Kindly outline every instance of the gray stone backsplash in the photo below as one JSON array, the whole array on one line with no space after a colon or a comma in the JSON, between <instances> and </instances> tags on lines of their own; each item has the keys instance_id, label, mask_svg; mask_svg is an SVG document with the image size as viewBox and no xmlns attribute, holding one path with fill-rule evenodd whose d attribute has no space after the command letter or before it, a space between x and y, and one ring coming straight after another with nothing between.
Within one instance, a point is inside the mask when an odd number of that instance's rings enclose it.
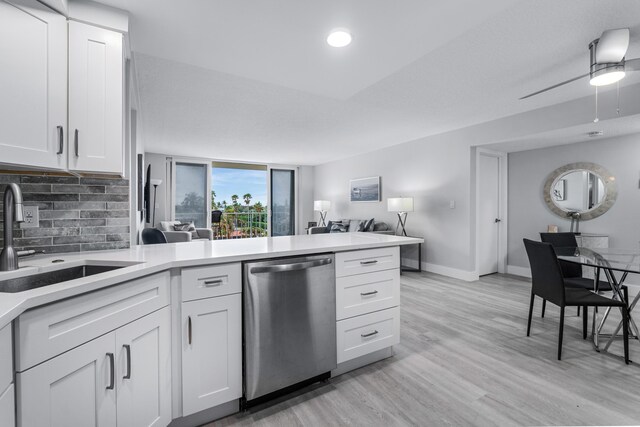
<instances>
[{"instance_id":1,"label":"gray stone backsplash","mask_svg":"<svg viewBox=\"0 0 640 427\"><path fill-rule=\"evenodd\" d=\"M26 228L14 227L14 246L19 249L33 249L47 253L56 253L121 249L130 247L129 192L129 179L38 175L28 174L0 174L0 213L4 209L2 197L7 183L16 183L20 185L23 195L25 206L39 206L39 228ZM0 223L0 231L5 225ZM0 233L0 245L3 237Z\"/></svg>"}]
</instances>

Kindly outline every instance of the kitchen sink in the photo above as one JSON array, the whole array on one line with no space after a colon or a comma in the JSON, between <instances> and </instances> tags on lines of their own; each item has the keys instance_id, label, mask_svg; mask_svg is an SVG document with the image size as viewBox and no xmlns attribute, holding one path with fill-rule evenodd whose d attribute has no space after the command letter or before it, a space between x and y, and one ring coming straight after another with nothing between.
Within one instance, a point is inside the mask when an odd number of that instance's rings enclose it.
<instances>
[{"instance_id":1,"label":"kitchen sink","mask_svg":"<svg viewBox=\"0 0 640 427\"><path fill-rule=\"evenodd\" d=\"M0 292L5 293L14 293L21 292L63 282L85 277L91 276L110 271L126 267L129 265L85 265L83 266L71 267L53 271L9 279L0 281Z\"/></svg>"}]
</instances>

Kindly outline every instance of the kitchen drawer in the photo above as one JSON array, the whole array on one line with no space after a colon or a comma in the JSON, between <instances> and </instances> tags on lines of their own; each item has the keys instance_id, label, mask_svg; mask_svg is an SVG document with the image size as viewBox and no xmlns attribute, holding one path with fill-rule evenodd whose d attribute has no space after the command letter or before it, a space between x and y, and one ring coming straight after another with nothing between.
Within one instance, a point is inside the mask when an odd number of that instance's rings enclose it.
<instances>
[{"instance_id":1,"label":"kitchen drawer","mask_svg":"<svg viewBox=\"0 0 640 427\"><path fill-rule=\"evenodd\" d=\"M240 263L228 264L189 268L182 269L182 301L187 301L232 294L241 293L242 289L242 271Z\"/></svg>"},{"instance_id":2,"label":"kitchen drawer","mask_svg":"<svg viewBox=\"0 0 640 427\"><path fill-rule=\"evenodd\" d=\"M379 311L343 320L337 322L337 362L340 363L395 345L399 343L400 333L400 314L399 307L395 307L388 309Z\"/></svg>"},{"instance_id":3,"label":"kitchen drawer","mask_svg":"<svg viewBox=\"0 0 640 427\"><path fill-rule=\"evenodd\" d=\"M12 347L13 349L12 340L12 325L10 323L0 330L0 393L2 393L9 385L13 380L13 356Z\"/></svg>"},{"instance_id":4,"label":"kitchen drawer","mask_svg":"<svg viewBox=\"0 0 640 427\"><path fill-rule=\"evenodd\" d=\"M21 372L35 365L146 315L169 304L169 287L170 279L169 272L163 272L113 286L107 288L27 311L16 320L17 347L16 352L16 371Z\"/></svg>"},{"instance_id":5,"label":"kitchen drawer","mask_svg":"<svg viewBox=\"0 0 640 427\"><path fill-rule=\"evenodd\" d=\"M4 427L15 427L15 400L14 385L12 384L3 392L0 396L0 425Z\"/></svg>"},{"instance_id":6,"label":"kitchen drawer","mask_svg":"<svg viewBox=\"0 0 640 427\"><path fill-rule=\"evenodd\" d=\"M400 267L400 258L399 247L391 247L387 248L382 248L336 253L335 257L336 265L336 277L342 277L372 272L398 268Z\"/></svg>"},{"instance_id":7,"label":"kitchen drawer","mask_svg":"<svg viewBox=\"0 0 640 427\"><path fill-rule=\"evenodd\" d=\"M400 269L395 269L338 278L336 284L336 310L337 320L340 320L372 312L394 307L399 305L400 282Z\"/></svg>"}]
</instances>

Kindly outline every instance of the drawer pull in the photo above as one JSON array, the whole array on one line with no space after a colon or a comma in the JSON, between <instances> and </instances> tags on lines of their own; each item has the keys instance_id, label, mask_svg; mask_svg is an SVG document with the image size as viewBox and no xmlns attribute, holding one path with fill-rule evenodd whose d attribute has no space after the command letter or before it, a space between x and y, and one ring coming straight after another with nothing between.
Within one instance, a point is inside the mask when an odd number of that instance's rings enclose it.
<instances>
[{"instance_id":1,"label":"drawer pull","mask_svg":"<svg viewBox=\"0 0 640 427\"><path fill-rule=\"evenodd\" d=\"M123 377L123 379L130 379L131 377L131 350L130 345L126 344L122 346L126 351L127 372Z\"/></svg>"},{"instance_id":2,"label":"drawer pull","mask_svg":"<svg viewBox=\"0 0 640 427\"><path fill-rule=\"evenodd\" d=\"M360 261L360 264L363 265L373 265L378 263L378 260L370 260L368 261Z\"/></svg>"},{"instance_id":3,"label":"drawer pull","mask_svg":"<svg viewBox=\"0 0 640 427\"><path fill-rule=\"evenodd\" d=\"M216 279L214 280L205 280L204 283L205 287L209 287L218 286L223 284L223 280L221 279Z\"/></svg>"},{"instance_id":4,"label":"drawer pull","mask_svg":"<svg viewBox=\"0 0 640 427\"><path fill-rule=\"evenodd\" d=\"M106 353L106 355L110 360L110 384L105 388L108 390L113 390L115 385L115 367L114 354L112 353Z\"/></svg>"},{"instance_id":5,"label":"drawer pull","mask_svg":"<svg viewBox=\"0 0 640 427\"><path fill-rule=\"evenodd\" d=\"M363 338L367 338L375 335L379 333L377 330L373 330L375 331L365 334L361 334L362 339Z\"/></svg>"},{"instance_id":6,"label":"drawer pull","mask_svg":"<svg viewBox=\"0 0 640 427\"><path fill-rule=\"evenodd\" d=\"M368 296L377 294L379 292L376 290L369 292L360 293L362 297L363 296Z\"/></svg>"}]
</instances>

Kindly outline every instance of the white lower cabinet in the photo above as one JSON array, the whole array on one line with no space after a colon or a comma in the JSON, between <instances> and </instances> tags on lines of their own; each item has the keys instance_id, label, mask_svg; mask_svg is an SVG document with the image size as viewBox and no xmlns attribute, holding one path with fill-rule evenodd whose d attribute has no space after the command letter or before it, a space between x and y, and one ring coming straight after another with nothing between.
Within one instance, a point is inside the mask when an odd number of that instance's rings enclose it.
<instances>
[{"instance_id":1,"label":"white lower cabinet","mask_svg":"<svg viewBox=\"0 0 640 427\"><path fill-rule=\"evenodd\" d=\"M170 348L171 342L170 329L171 315L169 307L165 308L142 318L121 328L116 331L117 370L117 427L166 426L171 422L171 353Z\"/></svg>"},{"instance_id":2,"label":"white lower cabinet","mask_svg":"<svg viewBox=\"0 0 640 427\"><path fill-rule=\"evenodd\" d=\"M231 295L186 302L182 303L182 379L183 415L187 416L206 409L240 398L242 394L242 341L241 294Z\"/></svg>"},{"instance_id":3,"label":"white lower cabinet","mask_svg":"<svg viewBox=\"0 0 640 427\"><path fill-rule=\"evenodd\" d=\"M15 392L13 383L0 395L0 424L4 427L11 427L15 426Z\"/></svg>"},{"instance_id":4,"label":"white lower cabinet","mask_svg":"<svg viewBox=\"0 0 640 427\"><path fill-rule=\"evenodd\" d=\"M109 426L116 426L115 354L115 332L111 332L67 352L17 375L18 425L25 427Z\"/></svg>"},{"instance_id":5,"label":"white lower cabinet","mask_svg":"<svg viewBox=\"0 0 640 427\"><path fill-rule=\"evenodd\" d=\"M38 426L164 426L171 422L170 390L171 386L170 365L170 309L166 307L77 347L23 372L17 374L18 425L23 427Z\"/></svg>"}]
</instances>

